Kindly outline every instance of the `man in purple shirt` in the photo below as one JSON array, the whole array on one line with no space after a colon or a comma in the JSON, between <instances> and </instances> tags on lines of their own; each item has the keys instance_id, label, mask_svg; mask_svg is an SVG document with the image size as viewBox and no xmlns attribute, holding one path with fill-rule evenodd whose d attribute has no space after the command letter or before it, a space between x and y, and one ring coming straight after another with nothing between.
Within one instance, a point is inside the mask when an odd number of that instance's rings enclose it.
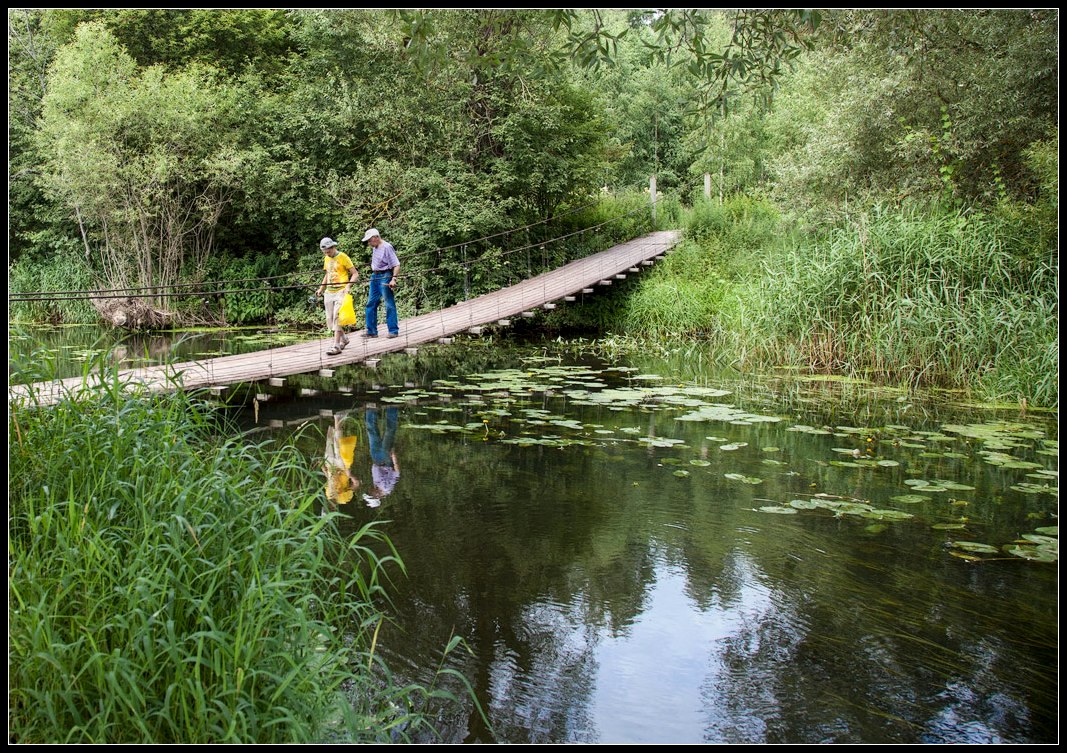
<instances>
[{"instance_id":1,"label":"man in purple shirt","mask_svg":"<svg viewBox=\"0 0 1067 753\"><path fill-rule=\"evenodd\" d=\"M382 239L377 229L371 228L364 235L363 242L371 245L372 249L369 297L365 312L366 330L362 337L367 338L378 337L378 305L384 298L386 311L386 322L390 339L399 336L398 319L394 296L394 292L399 270L399 262L394 247L388 242Z\"/></svg>"}]
</instances>

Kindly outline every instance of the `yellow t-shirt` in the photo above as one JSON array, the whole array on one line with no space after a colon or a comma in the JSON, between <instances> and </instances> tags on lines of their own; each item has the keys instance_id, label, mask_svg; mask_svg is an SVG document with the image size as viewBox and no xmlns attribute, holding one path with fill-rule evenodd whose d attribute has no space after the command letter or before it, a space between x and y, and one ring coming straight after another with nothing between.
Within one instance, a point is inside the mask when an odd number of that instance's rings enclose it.
<instances>
[{"instance_id":1,"label":"yellow t-shirt","mask_svg":"<svg viewBox=\"0 0 1067 753\"><path fill-rule=\"evenodd\" d=\"M350 501L354 493L350 479L345 470L351 467L354 460L355 451L358 441L357 436L341 436L337 441L337 448L344 468L333 467L329 469L329 477L326 483L325 487L327 498L339 504L345 504Z\"/></svg>"},{"instance_id":2,"label":"yellow t-shirt","mask_svg":"<svg viewBox=\"0 0 1067 753\"><path fill-rule=\"evenodd\" d=\"M344 463L346 468L350 468L354 460L355 449L358 441L356 436L343 436L338 441L340 457Z\"/></svg>"},{"instance_id":3,"label":"yellow t-shirt","mask_svg":"<svg viewBox=\"0 0 1067 753\"><path fill-rule=\"evenodd\" d=\"M354 275L355 269L354 265L350 258L344 252L338 252L335 257L324 256L323 269L327 271L328 277L327 291L333 293L340 292Z\"/></svg>"}]
</instances>

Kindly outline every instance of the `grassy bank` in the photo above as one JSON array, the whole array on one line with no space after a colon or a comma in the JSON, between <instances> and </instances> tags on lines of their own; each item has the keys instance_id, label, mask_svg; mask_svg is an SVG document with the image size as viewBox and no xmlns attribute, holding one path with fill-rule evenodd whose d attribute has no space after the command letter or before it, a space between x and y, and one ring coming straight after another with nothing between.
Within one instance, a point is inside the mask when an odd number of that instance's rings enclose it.
<instances>
[{"instance_id":1,"label":"grassy bank","mask_svg":"<svg viewBox=\"0 0 1067 753\"><path fill-rule=\"evenodd\" d=\"M292 445L278 447L217 436L217 420L202 402L181 392L149 399L122 396L115 380L89 397L48 408L15 407L9 415L9 731L15 742L118 743L303 742L334 738L366 742L404 740L429 728L421 705L438 690L393 686L373 651L385 572L403 567L384 534L370 525L348 538L339 537L333 514L319 515L314 499L321 490L321 476Z\"/></svg>"},{"instance_id":2,"label":"grassy bank","mask_svg":"<svg viewBox=\"0 0 1067 753\"><path fill-rule=\"evenodd\" d=\"M683 244L624 301L620 319L627 333L640 336L697 336L714 342L724 363L742 367L787 365L914 384L972 390L981 397L1051 407L1058 405L1058 265L1054 235L1028 212L904 207L871 210L828 230L808 231L791 223L769 204L741 196L720 206L709 203L696 206L686 221Z\"/></svg>"}]
</instances>

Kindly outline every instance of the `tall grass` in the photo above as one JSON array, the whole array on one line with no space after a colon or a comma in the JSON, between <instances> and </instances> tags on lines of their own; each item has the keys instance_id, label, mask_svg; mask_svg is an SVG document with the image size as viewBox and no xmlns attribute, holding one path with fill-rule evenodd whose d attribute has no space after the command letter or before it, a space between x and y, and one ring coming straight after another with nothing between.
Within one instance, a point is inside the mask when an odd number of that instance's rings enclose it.
<instances>
[{"instance_id":1,"label":"tall grass","mask_svg":"<svg viewBox=\"0 0 1067 753\"><path fill-rule=\"evenodd\" d=\"M767 203L741 197L721 205L697 204L687 219L685 242L641 284L627 304L623 321L627 332L641 336L694 336L709 339L719 349L721 361L733 365L793 365L915 384L971 389L983 397L1058 406L1058 263L1050 234L1026 221L1028 214L917 208L877 209L822 233L805 233L787 225Z\"/></svg>"},{"instance_id":2,"label":"tall grass","mask_svg":"<svg viewBox=\"0 0 1067 753\"><path fill-rule=\"evenodd\" d=\"M71 276L71 264L56 264L35 255L31 257L22 257L8 267L8 285L10 293L35 293L41 291L59 291L92 287L84 276ZM48 323L53 324L68 323L93 323L99 320L99 315L87 299L68 299L61 296L43 300L21 301L9 301L8 316L11 321ZM67 254L53 253L46 258L53 258L78 259L78 250L67 245Z\"/></svg>"},{"instance_id":3,"label":"tall grass","mask_svg":"<svg viewBox=\"0 0 1067 753\"><path fill-rule=\"evenodd\" d=\"M990 397L1004 397L1049 406L1057 402L1058 336L1055 257L1025 244L1029 236L1014 224L991 215L895 210L876 212L820 238L806 240L779 251L764 262L764 273L738 294L753 305L748 320L764 358L782 358L818 369L864 373L921 384L976 389Z\"/></svg>"},{"instance_id":4,"label":"tall grass","mask_svg":"<svg viewBox=\"0 0 1067 753\"><path fill-rule=\"evenodd\" d=\"M640 337L661 338L675 336L697 337L717 345L722 360L736 364L745 348L736 326L740 303L734 292L759 270L758 256L779 239L783 223L779 214L768 202L746 197L736 197L725 203L699 202L682 215L683 239L650 276L641 278L636 290L623 301L619 321L624 332Z\"/></svg>"},{"instance_id":5,"label":"tall grass","mask_svg":"<svg viewBox=\"0 0 1067 753\"><path fill-rule=\"evenodd\" d=\"M373 651L386 568L403 569L385 534L370 524L353 536L340 538L332 514L318 515L314 501L322 480L292 445L278 447L216 436L217 420L203 402L182 392L148 398L129 397L113 371L103 387L51 407L15 406L9 416L9 729L17 743L94 743L311 742L333 735L352 741L401 741L430 728L422 707L442 691L391 685Z\"/></svg>"}]
</instances>

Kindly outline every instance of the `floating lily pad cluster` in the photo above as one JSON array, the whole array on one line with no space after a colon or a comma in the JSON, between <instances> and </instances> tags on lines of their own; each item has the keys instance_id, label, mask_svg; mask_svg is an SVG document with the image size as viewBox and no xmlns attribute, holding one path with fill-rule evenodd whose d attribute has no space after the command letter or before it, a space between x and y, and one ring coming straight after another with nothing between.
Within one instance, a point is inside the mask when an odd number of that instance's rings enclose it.
<instances>
[{"instance_id":1,"label":"floating lily pad cluster","mask_svg":"<svg viewBox=\"0 0 1067 753\"><path fill-rule=\"evenodd\" d=\"M1058 562L1058 526L1038 528L1034 534L1024 534L1015 541L1000 547L991 544L969 541L955 541L949 542L953 556L970 561L981 561L992 558L978 555L998 555L1006 553L1014 557L1040 562Z\"/></svg>"},{"instance_id":2,"label":"floating lily pad cluster","mask_svg":"<svg viewBox=\"0 0 1067 753\"><path fill-rule=\"evenodd\" d=\"M1030 560L1045 562L1058 562L1058 526L1037 528L1035 534L1023 534L1021 538L1012 544L1004 547L1007 553Z\"/></svg>"},{"instance_id":3,"label":"floating lily pad cluster","mask_svg":"<svg viewBox=\"0 0 1067 753\"><path fill-rule=\"evenodd\" d=\"M830 495L820 494L808 499L795 499L789 502L787 506L763 506L758 509L763 512L782 514L795 514L801 510L827 510L837 517L853 516L870 519L895 521L913 518L912 514L898 510L888 509L879 509L864 501Z\"/></svg>"},{"instance_id":4,"label":"floating lily pad cluster","mask_svg":"<svg viewBox=\"0 0 1067 753\"><path fill-rule=\"evenodd\" d=\"M512 404L526 400L535 394L558 395L565 397L571 405L600 407L614 411L691 409L678 420L695 421L719 421L743 425L781 420L774 416L762 416L710 401L731 394L726 390L694 385L665 385L663 377L653 374L631 375L632 369L621 367L598 371L578 366L552 365L534 365L519 369L507 369L472 375L465 380L434 380L434 391L412 389L382 398L383 402L410 402L429 397L453 397L458 393L466 398L468 405L482 406L482 398L488 398L497 404ZM628 440L617 435L640 435L643 431L632 426L614 430L534 409L513 412L505 411L496 415L521 421L525 427L553 426L615 442ZM509 444L563 446L570 444L589 444L589 440L567 439L556 436L539 437L525 436L501 440ZM484 432L485 427L477 422L461 426L444 421L436 424L416 424L409 427L437 432ZM661 448L685 447L684 440L655 436L645 436L634 439L645 446ZM627 385L610 387L601 377L617 371L615 381L625 378ZM721 449L728 451L744 447L746 443L725 444ZM480 411L483 416L491 415L492 411L485 409Z\"/></svg>"},{"instance_id":5,"label":"floating lily pad cluster","mask_svg":"<svg viewBox=\"0 0 1067 753\"><path fill-rule=\"evenodd\" d=\"M524 368L493 371L457 380L436 380L430 389L401 391L392 400L400 403L441 396L452 402L441 411L471 410L481 420L464 423L451 420L407 426L439 433L454 432L511 445L561 448L630 442L646 448L678 451L658 463L681 480L706 472L732 483L759 486L765 479L739 472L725 473L718 469L726 456L717 461L709 452L731 453L746 448L762 455L758 461L769 468L788 464L771 456L782 450L765 442L755 445L723 436L705 436L718 448L703 447L699 457L685 457L686 440L650 433L647 427L588 423L544 409L543 396L563 398L569 406L587 406L624 413L674 411L676 421L751 426L780 422L780 416L758 414L718 401L730 391L703 386L673 384L663 377L626 368L596 370L580 366L527 362ZM1006 480L1003 487L1031 495L1057 495L1058 472L1031 460L1023 452L1057 455L1058 443L1037 427L1023 423L992 422L971 424L946 424L928 431L897 424L870 426L795 424L785 431L836 438L826 446L835 459L815 460L820 465L874 470L891 483L896 479L905 487L888 501L895 507L922 506L922 513L937 516L927 524L954 537L946 546L954 556L970 559L1012 556L1038 561L1056 561L1059 541L1045 529L1008 543L987 544L965 534L974 524L960 513L944 514L972 504L954 493L976 491L975 486L946 477L944 461L980 459L1007 472L1028 471L1026 480ZM815 513L874 521L864 529L876 534L894 522L916 519L916 513L861 499L818 493L810 497L756 508L761 512L788 515ZM799 476L796 471L774 469L776 474Z\"/></svg>"}]
</instances>

